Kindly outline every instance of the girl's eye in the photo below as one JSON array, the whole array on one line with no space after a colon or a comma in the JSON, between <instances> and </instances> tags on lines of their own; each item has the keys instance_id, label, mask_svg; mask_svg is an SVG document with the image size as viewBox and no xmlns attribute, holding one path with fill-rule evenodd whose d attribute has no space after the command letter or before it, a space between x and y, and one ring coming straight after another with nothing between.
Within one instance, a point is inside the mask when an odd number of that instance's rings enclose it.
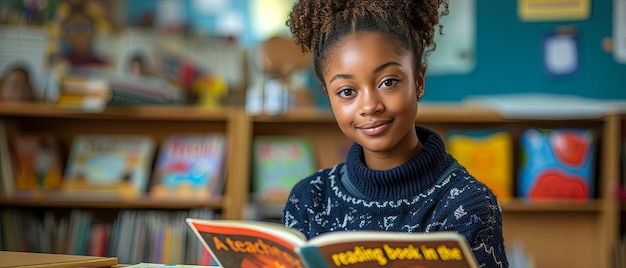
<instances>
[{"instance_id":1,"label":"girl's eye","mask_svg":"<svg viewBox=\"0 0 626 268\"><path fill-rule=\"evenodd\" d=\"M347 98L355 94L355 91L352 89L343 89L338 92L338 95L343 98Z\"/></svg>"},{"instance_id":2,"label":"girl's eye","mask_svg":"<svg viewBox=\"0 0 626 268\"><path fill-rule=\"evenodd\" d=\"M395 79L388 79L384 80L381 84L380 87L389 87L393 86L399 82L399 80Z\"/></svg>"}]
</instances>

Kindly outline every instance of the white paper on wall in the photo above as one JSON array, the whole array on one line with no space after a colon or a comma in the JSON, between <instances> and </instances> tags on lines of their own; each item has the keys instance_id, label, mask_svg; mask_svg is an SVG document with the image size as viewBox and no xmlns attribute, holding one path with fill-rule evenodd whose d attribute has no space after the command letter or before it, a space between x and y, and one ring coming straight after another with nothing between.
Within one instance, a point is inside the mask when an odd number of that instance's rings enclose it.
<instances>
[{"instance_id":1,"label":"white paper on wall","mask_svg":"<svg viewBox=\"0 0 626 268\"><path fill-rule=\"evenodd\" d=\"M441 18L440 23L444 26L443 31L443 35L440 35L437 27L435 38L437 45L436 50L427 57L428 75L463 74L467 74L474 70L476 63L476 54L475 50L476 42L476 5L475 0L451 0L449 3L449 14Z\"/></svg>"},{"instance_id":2,"label":"white paper on wall","mask_svg":"<svg viewBox=\"0 0 626 268\"><path fill-rule=\"evenodd\" d=\"M619 63L626 64L626 0L614 0L613 17L613 42L614 46L613 51L614 59Z\"/></svg>"}]
</instances>

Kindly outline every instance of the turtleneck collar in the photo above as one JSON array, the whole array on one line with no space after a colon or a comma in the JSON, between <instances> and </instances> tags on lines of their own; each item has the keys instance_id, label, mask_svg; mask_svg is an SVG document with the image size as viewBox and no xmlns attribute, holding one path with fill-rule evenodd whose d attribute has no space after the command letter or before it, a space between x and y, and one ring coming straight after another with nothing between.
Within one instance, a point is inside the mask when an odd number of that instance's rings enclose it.
<instances>
[{"instance_id":1,"label":"turtleneck collar","mask_svg":"<svg viewBox=\"0 0 626 268\"><path fill-rule=\"evenodd\" d=\"M418 154L405 163L401 165L388 170L372 170L365 166L363 148L355 142L350 149L346 159L347 183L351 184L353 190L357 191L362 195L370 198L373 200L388 200L407 199L413 197L418 193L422 192L432 186L446 169L454 160L445 150L445 144L441 137L433 131L424 127L416 126L417 135L423 147Z\"/></svg>"}]
</instances>

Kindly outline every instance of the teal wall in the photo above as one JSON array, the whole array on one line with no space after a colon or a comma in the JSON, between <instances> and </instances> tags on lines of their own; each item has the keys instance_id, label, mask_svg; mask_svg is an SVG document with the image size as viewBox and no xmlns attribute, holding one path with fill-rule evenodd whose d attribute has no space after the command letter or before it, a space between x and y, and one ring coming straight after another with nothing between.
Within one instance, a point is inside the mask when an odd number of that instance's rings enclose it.
<instances>
[{"instance_id":1,"label":"teal wall","mask_svg":"<svg viewBox=\"0 0 626 268\"><path fill-rule=\"evenodd\" d=\"M477 26L476 67L472 73L464 75L427 76L425 101L458 101L469 95L515 93L532 92L562 94L572 94L587 97L607 99L619 98L626 99L626 64L619 64L613 59L613 55L602 50L601 43L603 38L612 35L612 0L592 0L591 16L588 20L552 23L524 23L519 20L517 14L517 0L477 0ZM555 30L556 27L572 25L577 29L579 36L579 70L573 75L562 77L551 77L546 74L543 67L541 41L545 35Z\"/></svg>"}]
</instances>

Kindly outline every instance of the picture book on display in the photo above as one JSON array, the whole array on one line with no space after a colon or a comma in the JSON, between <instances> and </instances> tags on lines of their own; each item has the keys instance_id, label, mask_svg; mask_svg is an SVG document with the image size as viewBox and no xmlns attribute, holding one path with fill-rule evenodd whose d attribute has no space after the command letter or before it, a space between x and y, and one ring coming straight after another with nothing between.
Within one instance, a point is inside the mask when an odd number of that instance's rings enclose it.
<instances>
[{"instance_id":1,"label":"picture book on display","mask_svg":"<svg viewBox=\"0 0 626 268\"><path fill-rule=\"evenodd\" d=\"M221 195L224 182L224 170L226 155L226 137L222 134L182 134L168 137L162 144L156 161L153 176L153 181L149 193L151 197L160 198L209 198Z\"/></svg>"},{"instance_id":2,"label":"picture book on display","mask_svg":"<svg viewBox=\"0 0 626 268\"><path fill-rule=\"evenodd\" d=\"M26 133L17 133L9 137L9 143L13 160L15 189L19 193L36 194L41 193L46 190L57 190L61 187L63 167L59 141L54 135L48 134Z\"/></svg>"},{"instance_id":3,"label":"picture book on display","mask_svg":"<svg viewBox=\"0 0 626 268\"><path fill-rule=\"evenodd\" d=\"M529 200L551 199L568 200L587 200L593 197L595 188L596 139L592 130L571 128L565 129L546 129L530 128L525 130L520 138L520 145L522 153L518 184L519 196Z\"/></svg>"},{"instance_id":4,"label":"picture book on display","mask_svg":"<svg viewBox=\"0 0 626 268\"><path fill-rule=\"evenodd\" d=\"M65 174L62 189L68 191L72 191L73 196L81 194L88 198L106 197L119 198L135 197L142 194L146 191L156 144L150 136L142 135L104 135L90 134L75 137L72 143Z\"/></svg>"},{"instance_id":5,"label":"picture book on display","mask_svg":"<svg viewBox=\"0 0 626 268\"><path fill-rule=\"evenodd\" d=\"M222 267L271 267L298 268L305 267L312 268L351 267L356 268L379 267L400 267L453 268L477 267L477 262L464 237L456 232L410 233L371 231L336 231L320 235L307 241L304 235L296 230L277 223L252 221L220 220L206 220L187 218L187 223L208 250Z\"/></svg>"},{"instance_id":6,"label":"picture book on display","mask_svg":"<svg viewBox=\"0 0 626 268\"><path fill-rule=\"evenodd\" d=\"M312 174L317 170L317 166L312 142L305 138L290 136L259 136L254 139L253 146L253 197L255 201L266 203L283 203L287 198L292 187L300 180Z\"/></svg>"},{"instance_id":7,"label":"picture book on display","mask_svg":"<svg viewBox=\"0 0 626 268\"><path fill-rule=\"evenodd\" d=\"M509 200L513 195L513 138L506 130L494 129L488 130L454 130L447 132L446 139L446 147L449 153L475 177L489 187L497 197L499 201Z\"/></svg>"}]
</instances>

